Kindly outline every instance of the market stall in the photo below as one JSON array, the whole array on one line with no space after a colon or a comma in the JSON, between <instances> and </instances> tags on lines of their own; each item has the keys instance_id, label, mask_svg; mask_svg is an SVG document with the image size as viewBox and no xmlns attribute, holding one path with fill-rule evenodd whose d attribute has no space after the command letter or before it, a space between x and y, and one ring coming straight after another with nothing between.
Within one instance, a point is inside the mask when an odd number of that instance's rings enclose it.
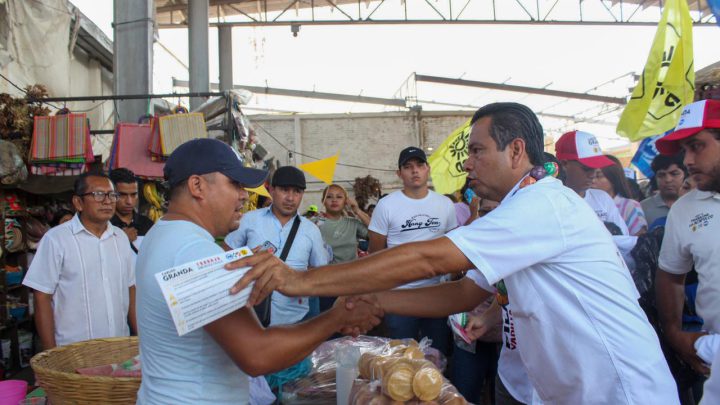
<instances>
[{"instance_id":1,"label":"market stall","mask_svg":"<svg viewBox=\"0 0 720 405\"><path fill-rule=\"evenodd\" d=\"M240 108L250 95L236 92L206 94L216 96L203 105L199 111L189 112L180 105L171 110L156 110L152 116L141 117L137 122L116 124L111 148L106 159L94 153L92 135L108 132L91 128L86 114L62 109L52 112L50 99L62 104L64 99L51 99L43 85L27 87L21 98L0 93L0 223L4 226L0 236L0 377L34 380L29 361L40 348L33 319L33 302L31 290L22 285L23 276L29 267L41 238L49 228L72 216L74 210L71 203L73 187L78 175L90 171L109 170L122 167L133 170L141 180L141 212L155 220L162 216L165 206L164 189L162 185L164 162L177 145L199 136L218 138L233 146L248 166L252 164L253 152L257 143L248 121ZM119 362L128 350L109 350L84 350L82 365L97 362ZM80 97L98 100L118 97L114 96ZM86 383L72 384L71 389L77 391ZM118 403L135 402L126 397ZM167 95L146 95L147 99ZM98 354L111 355L107 359ZM66 366L72 362L62 361Z\"/></svg>"}]
</instances>

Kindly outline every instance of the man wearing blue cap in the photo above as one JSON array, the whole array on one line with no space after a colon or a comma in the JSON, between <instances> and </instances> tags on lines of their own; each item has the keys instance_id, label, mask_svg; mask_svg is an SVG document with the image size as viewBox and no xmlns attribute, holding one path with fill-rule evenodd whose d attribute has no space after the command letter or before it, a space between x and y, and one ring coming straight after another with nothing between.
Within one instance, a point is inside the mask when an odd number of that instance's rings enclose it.
<instances>
[{"instance_id":1,"label":"man wearing blue cap","mask_svg":"<svg viewBox=\"0 0 720 405\"><path fill-rule=\"evenodd\" d=\"M371 328L379 322L379 311L370 305L350 311L342 304L308 322L291 327L263 329L251 309L240 309L181 337L177 335L172 318L155 277L156 273L183 263L222 253L223 249L215 243L215 238L224 236L238 227L247 193L243 188L261 185L268 174L264 171L245 168L236 153L227 145L214 139L196 139L183 144L172 153L163 171L170 186L170 201L167 214L155 224L144 240L136 266L139 336L143 378L138 395L138 404L224 404L249 402L248 375L262 375L286 368L302 360L318 345L337 331L358 332Z\"/></svg>"}]
</instances>

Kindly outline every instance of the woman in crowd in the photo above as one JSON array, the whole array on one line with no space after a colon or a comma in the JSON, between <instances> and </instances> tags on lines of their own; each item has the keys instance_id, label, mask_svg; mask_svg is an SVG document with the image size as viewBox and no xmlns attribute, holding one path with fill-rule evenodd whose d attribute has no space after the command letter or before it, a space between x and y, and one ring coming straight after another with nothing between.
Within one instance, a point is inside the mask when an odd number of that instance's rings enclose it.
<instances>
[{"instance_id":1,"label":"woman in crowd","mask_svg":"<svg viewBox=\"0 0 720 405\"><path fill-rule=\"evenodd\" d=\"M621 215L626 223L631 235L637 236L647 232L647 222L643 211L639 202L635 200L631 199L631 191L621 163L617 158L611 155L605 155L609 158L616 164L597 170L591 187L605 191L612 197Z\"/></svg>"},{"instance_id":2,"label":"woman in crowd","mask_svg":"<svg viewBox=\"0 0 720 405\"><path fill-rule=\"evenodd\" d=\"M367 227L370 222L370 217L360 209L355 199L349 197L346 190L338 184L333 184L325 188L322 194L322 199L325 211L322 215L317 217L316 223L320 230L324 241L332 250L332 258L331 263L343 263L357 258L358 239L366 239L368 231ZM320 310L325 311L331 307L335 298L320 297Z\"/></svg>"}]
</instances>

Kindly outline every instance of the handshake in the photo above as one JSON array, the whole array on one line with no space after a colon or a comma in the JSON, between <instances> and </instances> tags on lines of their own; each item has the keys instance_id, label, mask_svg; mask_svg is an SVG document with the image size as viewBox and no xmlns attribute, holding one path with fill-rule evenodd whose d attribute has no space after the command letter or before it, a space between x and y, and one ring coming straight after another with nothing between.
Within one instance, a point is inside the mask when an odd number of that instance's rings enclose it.
<instances>
[{"instance_id":1,"label":"handshake","mask_svg":"<svg viewBox=\"0 0 720 405\"><path fill-rule=\"evenodd\" d=\"M253 307L270 295L274 290L289 296L308 296L319 295L313 283L307 280L308 272L300 272L293 270L271 253L254 249L255 254L228 264L224 267L230 271L244 267L253 267L230 290L231 295L241 291L254 281L254 285L246 306ZM356 336L367 332L379 324L383 316L384 311L377 296L373 294L339 297L329 313L338 327L337 331L345 335ZM336 295L332 293L326 295Z\"/></svg>"},{"instance_id":2,"label":"handshake","mask_svg":"<svg viewBox=\"0 0 720 405\"><path fill-rule=\"evenodd\" d=\"M354 337L366 333L380 323L383 316L384 312L377 298L373 293L368 295L345 297L339 297L330 311L338 320L338 332L344 335L350 335Z\"/></svg>"}]
</instances>

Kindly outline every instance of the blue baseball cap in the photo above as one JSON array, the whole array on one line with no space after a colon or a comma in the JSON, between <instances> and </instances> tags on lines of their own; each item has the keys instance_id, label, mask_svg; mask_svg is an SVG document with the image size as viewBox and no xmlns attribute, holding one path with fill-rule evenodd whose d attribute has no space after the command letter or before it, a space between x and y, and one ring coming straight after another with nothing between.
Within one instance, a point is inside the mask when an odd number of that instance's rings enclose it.
<instances>
[{"instance_id":1,"label":"blue baseball cap","mask_svg":"<svg viewBox=\"0 0 720 405\"><path fill-rule=\"evenodd\" d=\"M188 141L177 147L170 155L164 167L164 177L172 187L194 175L200 175L219 172L246 187L252 188L263 184L268 175L267 171L244 167L239 154L228 145L216 139L202 138Z\"/></svg>"}]
</instances>

